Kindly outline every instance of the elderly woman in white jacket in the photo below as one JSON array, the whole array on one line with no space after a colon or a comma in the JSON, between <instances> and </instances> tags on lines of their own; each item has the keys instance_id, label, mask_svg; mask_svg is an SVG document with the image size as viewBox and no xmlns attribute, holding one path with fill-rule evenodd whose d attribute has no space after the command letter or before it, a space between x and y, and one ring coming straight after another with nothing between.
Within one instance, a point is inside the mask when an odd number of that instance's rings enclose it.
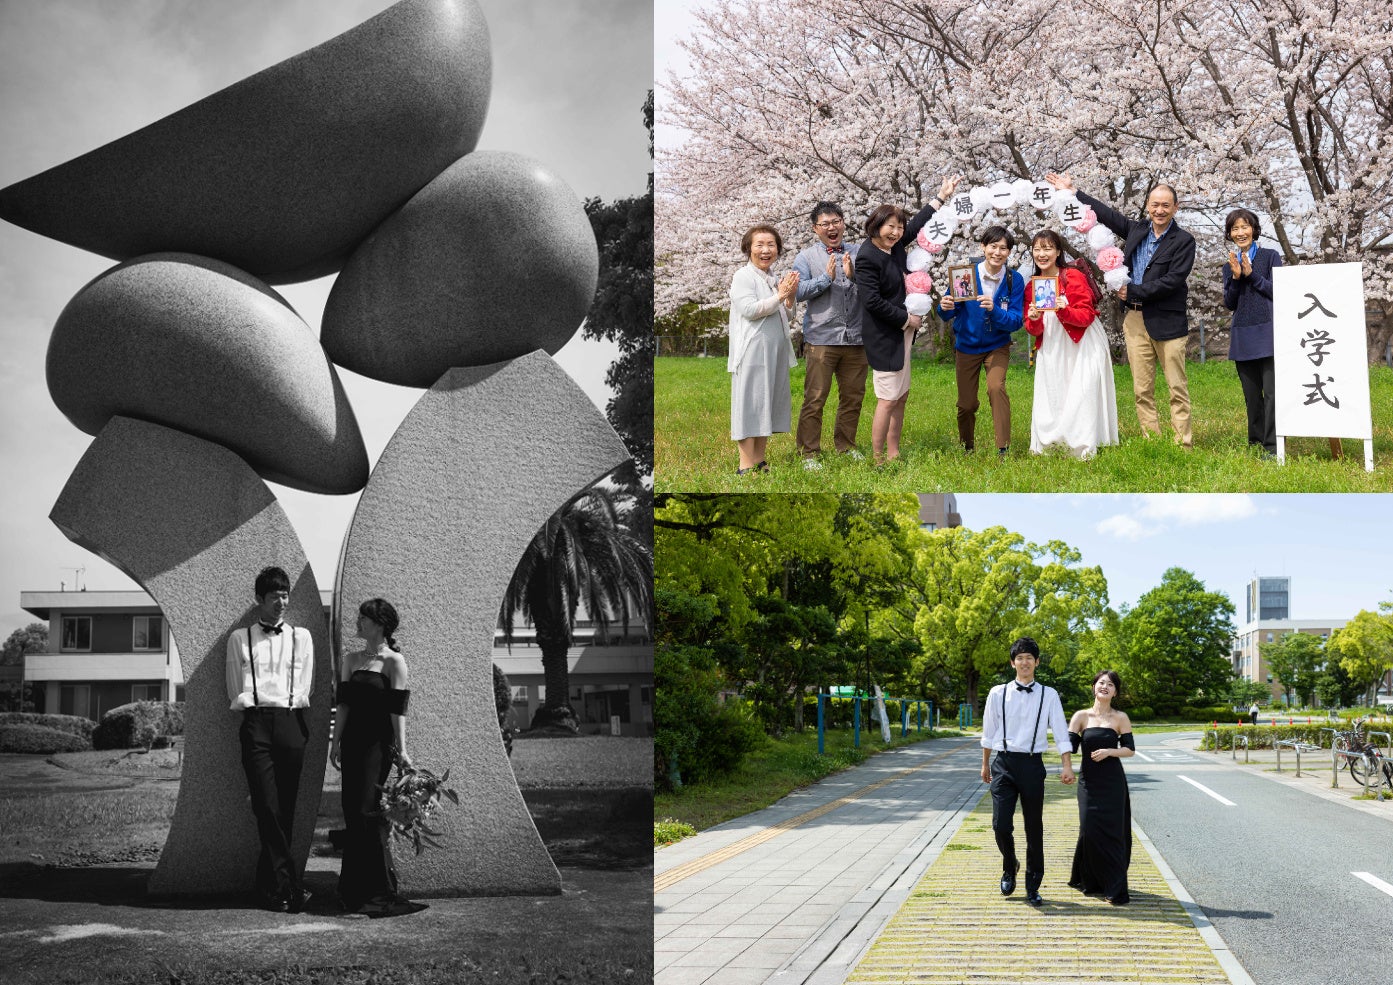
<instances>
[{"instance_id":1,"label":"elderly woman in white jacket","mask_svg":"<svg viewBox=\"0 0 1393 985\"><path fill-rule=\"evenodd\" d=\"M788 332L799 275L792 270L777 282L769 270L782 251L781 235L771 226L756 225L742 236L741 249L751 262L735 273L730 291L728 371L732 374L731 433L739 448L738 476L755 471L768 471L765 455L769 435L791 431L790 367L795 359Z\"/></svg>"}]
</instances>

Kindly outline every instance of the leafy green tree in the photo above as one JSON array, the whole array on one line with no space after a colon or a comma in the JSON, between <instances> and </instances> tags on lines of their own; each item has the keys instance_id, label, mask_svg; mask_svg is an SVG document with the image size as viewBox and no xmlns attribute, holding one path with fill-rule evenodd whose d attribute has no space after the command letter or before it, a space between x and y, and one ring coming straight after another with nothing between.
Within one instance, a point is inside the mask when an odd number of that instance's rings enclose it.
<instances>
[{"instance_id":1,"label":"leafy green tree","mask_svg":"<svg viewBox=\"0 0 1393 985\"><path fill-rule=\"evenodd\" d=\"M1289 632L1276 641L1260 644L1260 651L1275 676L1280 682L1286 695L1287 703L1291 705L1294 693L1303 705L1309 705L1315 692L1316 684L1327 658L1324 641L1309 633Z\"/></svg>"},{"instance_id":2,"label":"leafy green tree","mask_svg":"<svg viewBox=\"0 0 1393 985\"><path fill-rule=\"evenodd\" d=\"M1327 663L1325 668L1318 678L1316 685L1316 693L1324 707L1346 707L1354 705L1361 695L1362 688L1352 680L1339 661L1332 658Z\"/></svg>"},{"instance_id":3,"label":"leafy green tree","mask_svg":"<svg viewBox=\"0 0 1393 985\"><path fill-rule=\"evenodd\" d=\"M1260 681L1253 681L1237 676L1230 684L1229 693L1229 700L1235 707L1249 707L1254 701L1261 705L1269 703L1271 698L1271 692L1269 687Z\"/></svg>"},{"instance_id":4,"label":"leafy green tree","mask_svg":"<svg viewBox=\"0 0 1393 985\"><path fill-rule=\"evenodd\" d=\"M775 594L756 598L757 616L742 627L739 636L739 664L725 668L731 678L744 682L742 693L751 703L767 731L778 735L788 724L801 731L803 705L801 697L809 687L826 678L833 653L836 629L834 621L823 606L796 606Z\"/></svg>"},{"instance_id":5,"label":"leafy green tree","mask_svg":"<svg viewBox=\"0 0 1393 985\"><path fill-rule=\"evenodd\" d=\"M1004 677L1009 671L1009 649L1015 636L1033 635L1045 653L1085 630L1090 620L1100 618L1106 606L1106 581L1099 567L1079 567L1080 554L1059 540L1040 546L1000 526L979 531L957 528L917 533L914 563L896 608L922 647L914 669L921 695L934 691L953 700L963 699L980 709L979 684Z\"/></svg>"},{"instance_id":6,"label":"leafy green tree","mask_svg":"<svg viewBox=\"0 0 1393 985\"><path fill-rule=\"evenodd\" d=\"M1327 648L1363 694L1366 704L1373 704L1379 682L1393 664L1393 617L1362 610L1342 628L1334 632L1327 644Z\"/></svg>"},{"instance_id":7,"label":"leafy green tree","mask_svg":"<svg viewBox=\"0 0 1393 985\"><path fill-rule=\"evenodd\" d=\"M534 715L531 728L553 726L578 733L578 717L569 702L569 673L567 655L573 639L577 608L582 604L599 632L618 621L626 634L631 618L651 618L653 575L651 550L625 523L620 496L597 485L575 497L546 521L526 549L508 586L499 613L505 642L512 643L516 614L533 623L542 658L546 691L545 701Z\"/></svg>"},{"instance_id":8,"label":"leafy green tree","mask_svg":"<svg viewBox=\"0 0 1393 985\"><path fill-rule=\"evenodd\" d=\"M1136 702L1152 707L1159 714L1174 714L1183 705L1215 700L1228 693L1232 673L1230 651L1234 633L1232 601L1222 593L1209 591L1193 573L1177 567L1166 570L1160 585L1144 594L1119 622L1123 666L1119 669Z\"/></svg>"}]
</instances>

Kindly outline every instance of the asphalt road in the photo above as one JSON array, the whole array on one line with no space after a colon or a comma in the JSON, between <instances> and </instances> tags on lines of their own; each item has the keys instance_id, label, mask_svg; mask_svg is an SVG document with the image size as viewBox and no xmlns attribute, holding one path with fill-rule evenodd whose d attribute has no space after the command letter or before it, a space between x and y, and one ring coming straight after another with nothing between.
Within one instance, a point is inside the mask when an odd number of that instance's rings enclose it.
<instances>
[{"instance_id":1,"label":"asphalt road","mask_svg":"<svg viewBox=\"0 0 1393 985\"><path fill-rule=\"evenodd\" d=\"M1386 944L1393 917L1393 824L1257 776L1216 764L1210 754L1192 752L1199 733L1182 746L1175 735L1138 736L1138 756L1125 761L1135 819L1258 985L1362 985L1389 980L1390 958ZM1354 875L1364 872L1385 884L1386 890Z\"/></svg>"}]
</instances>

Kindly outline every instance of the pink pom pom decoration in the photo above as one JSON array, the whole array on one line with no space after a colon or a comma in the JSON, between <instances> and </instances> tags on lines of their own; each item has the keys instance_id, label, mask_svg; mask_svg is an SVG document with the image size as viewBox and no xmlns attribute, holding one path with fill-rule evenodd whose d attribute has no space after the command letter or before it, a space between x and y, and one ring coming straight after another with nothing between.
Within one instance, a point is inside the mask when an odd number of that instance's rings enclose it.
<instances>
[{"instance_id":1,"label":"pink pom pom decoration","mask_svg":"<svg viewBox=\"0 0 1393 985\"><path fill-rule=\"evenodd\" d=\"M1119 268L1124 262L1124 254L1120 249L1114 246L1109 246L1099 251L1096 261L1100 269L1106 272Z\"/></svg>"},{"instance_id":2,"label":"pink pom pom decoration","mask_svg":"<svg viewBox=\"0 0 1393 985\"><path fill-rule=\"evenodd\" d=\"M916 242L918 246L924 249L932 251L929 241L924 230L921 229L916 238Z\"/></svg>"},{"instance_id":3,"label":"pink pom pom decoration","mask_svg":"<svg viewBox=\"0 0 1393 985\"><path fill-rule=\"evenodd\" d=\"M945 248L943 245L931 242L929 242L923 248L928 252L932 254L937 254L943 252Z\"/></svg>"},{"instance_id":4,"label":"pink pom pom decoration","mask_svg":"<svg viewBox=\"0 0 1393 985\"><path fill-rule=\"evenodd\" d=\"M907 294L927 294L933 289L933 280L929 272L920 270L909 274L904 278Z\"/></svg>"},{"instance_id":5,"label":"pink pom pom decoration","mask_svg":"<svg viewBox=\"0 0 1393 985\"><path fill-rule=\"evenodd\" d=\"M1097 223L1097 219L1096 212L1091 208L1087 208L1084 218L1073 224L1072 228L1078 232L1087 234Z\"/></svg>"}]
</instances>

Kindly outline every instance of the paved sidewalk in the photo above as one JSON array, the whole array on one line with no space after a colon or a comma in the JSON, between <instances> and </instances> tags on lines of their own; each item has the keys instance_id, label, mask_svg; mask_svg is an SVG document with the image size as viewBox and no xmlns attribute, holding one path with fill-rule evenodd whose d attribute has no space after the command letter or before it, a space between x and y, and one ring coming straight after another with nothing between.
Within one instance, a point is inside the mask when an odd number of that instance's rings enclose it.
<instances>
[{"instance_id":1,"label":"paved sidewalk","mask_svg":"<svg viewBox=\"0 0 1393 985\"><path fill-rule=\"evenodd\" d=\"M987 790L980 780L980 746L974 738L944 738L892 750L792 794L767 809L730 821L655 852L654 934L656 985L752 985L770 980L786 985L805 983L846 941L866 941L898 907L920 874Z\"/></svg>"}]
</instances>

